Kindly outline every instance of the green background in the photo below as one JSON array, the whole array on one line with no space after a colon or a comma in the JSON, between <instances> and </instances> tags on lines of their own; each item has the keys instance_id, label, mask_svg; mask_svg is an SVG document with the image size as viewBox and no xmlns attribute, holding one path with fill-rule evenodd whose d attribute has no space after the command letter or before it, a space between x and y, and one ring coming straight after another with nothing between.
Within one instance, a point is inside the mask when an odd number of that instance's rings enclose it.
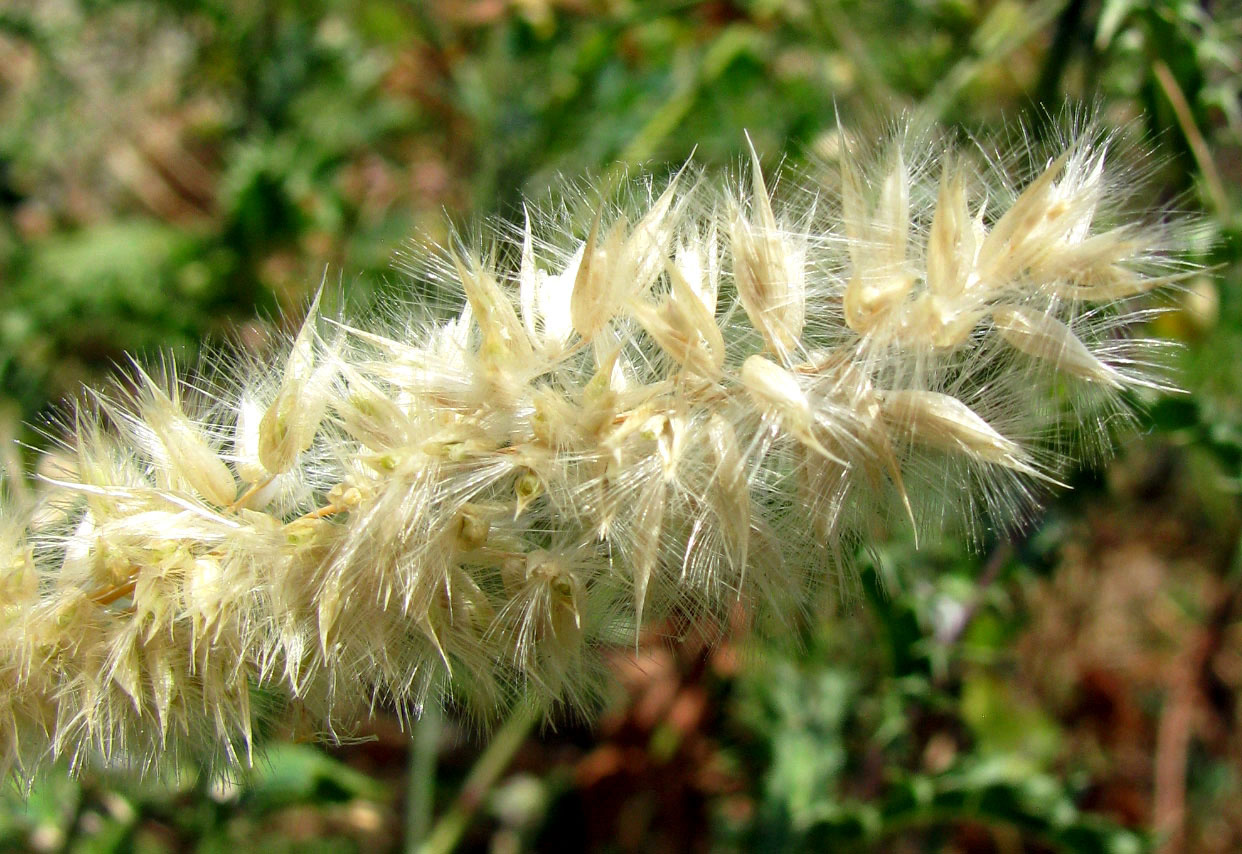
<instances>
[{"instance_id":1,"label":"green background","mask_svg":"<svg viewBox=\"0 0 1242 854\"><path fill-rule=\"evenodd\" d=\"M531 733L478 803L461 850L998 852L1226 852L1242 850L1242 501L1242 281L1242 11L1233 3L975 0L768 0L691 3L555 0L397 2L14 0L0 10L0 436L40 445L37 425L128 353L193 363L203 341L257 349L277 330L293 328L317 285L355 312L411 293L392 258L410 239L444 239L450 225L515 214L559 182L628 167L668 170L689 158L725 170L740 164L747 130L766 163L805 163L833 144L835 131L905 113L986 135L1070 104L1092 106L1109 124L1128 124L1152 152L1154 202L1200 213L1207 228L1188 253L1212 272L1187 284L1152 331L1182 343L1177 370L1189 394L1155 402L1107 469L1087 472L1018 539L971 550L961 543L883 543L865 562L857 598L812 621L799 643L645 646L638 667L619 654L617 698L599 723ZM357 745L276 745L241 780L206 780L187 768L180 785L155 785L95 771L73 779L61 768L0 800L0 850L62 852L412 852L430 822L451 811L459 787L491 742L446 720L418 748L390 719L375 719ZM30 464L36 452L5 441L6 466Z\"/></svg>"}]
</instances>

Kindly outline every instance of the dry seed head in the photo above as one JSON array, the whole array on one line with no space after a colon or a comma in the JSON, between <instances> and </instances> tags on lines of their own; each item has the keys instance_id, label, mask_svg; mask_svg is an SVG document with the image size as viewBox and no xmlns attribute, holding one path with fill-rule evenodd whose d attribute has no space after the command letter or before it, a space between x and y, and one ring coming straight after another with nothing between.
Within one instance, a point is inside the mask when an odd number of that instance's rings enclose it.
<instances>
[{"instance_id":1,"label":"dry seed head","mask_svg":"<svg viewBox=\"0 0 1242 854\"><path fill-rule=\"evenodd\" d=\"M211 447L199 428L181 410L179 402L167 394L144 374L145 387L140 417L151 430L162 447L169 468L183 479L198 496L220 506L228 506L236 497L236 482L225 464Z\"/></svg>"},{"instance_id":2,"label":"dry seed head","mask_svg":"<svg viewBox=\"0 0 1242 854\"><path fill-rule=\"evenodd\" d=\"M258 425L257 456L267 472L274 475L286 472L295 464L298 456L310 447L325 411L329 387L332 383L334 371L332 363L315 367L315 328L322 289L317 295L297 336L293 342L276 397L264 413Z\"/></svg>"},{"instance_id":3,"label":"dry seed head","mask_svg":"<svg viewBox=\"0 0 1242 854\"><path fill-rule=\"evenodd\" d=\"M1059 371L1088 380L1104 383L1118 389L1124 388L1119 372L1093 355L1065 324L1047 314L1016 306L1005 306L995 310L992 316L997 329L1005 340L1016 349L1036 358L1052 362Z\"/></svg>"},{"instance_id":4,"label":"dry seed head","mask_svg":"<svg viewBox=\"0 0 1242 854\"><path fill-rule=\"evenodd\" d=\"M791 358L800 340L805 320L805 294L806 288L805 249L800 238L780 232L763 177L758 157L752 146L751 150L753 193L751 199L752 222L744 217L740 205L734 209L730 222L735 286L741 303L754 327L761 333L769 350L784 361Z\"/></svg>"},{"instance_id":5,"label":"dry seed head","mask_svg":"<svg viewBox=\"0 0 1242 854\"><path fill-rule=\"evenodd\" d=\"M721 375L726 353L723 337L712 313L715 300L714 288L706 293L692 286L677 265L671 264L665 268L671 284L671 292L657 305L651 305L644 301L637 301L630 306L629 313L669 356L690 370L708 379L716 379ZM699 271L692 269L692 276Z\"/></svg>"},{"instance_id":6,"label":"dry seed head","mask_svg":"<svg viewBox=\"0 0 1242 854\"><path fill-rule=\"evenodd\" d=\"M881 407L885 417L898 435L905 434L915 441L950 451L962 452L980 462L999 465L1032 475L1037 474L1020 445L1002 435L961 401L948 395L924 391L889 391L883 393Z\"/></svg>"},{"instance_id":7,"label":"dry seed head","mask_svg":"<svg viewBox=\"0 0 1242 854\"><path fill-rule=\"evenodd\" d=\"M906 265L906 252L909 224L909 178L900 146L894 149L894 164L882 182L878 199L872 210L856 166L848 159L842 167L842 215L852 270L852 277L846 287L843 300L846 322L857 333L866 334L904 303L914 284L914 277Z\"/></svg>"},{"instance_id":8,"label":"dry seed head","mask_svg":"<svg viewBox=\"0 0 1242 854\"><path fill-rule=\"evenodd\" d=\"M711 414L707 429L707 440L712 469L710 480L712 486L708 495L728 543L727 559L743 573L748 562L752 511L745 463L734 428L727 420L718 414Z\"/></svg>"},{"instance_id":9,"label":"dry seed head","mask_svg":"<svg viewBox=\"0 0 1242 854\"><path fill-rule=\"evenodd\" d=\"M827 451L815 435L815 417L808 399L794 375L762 356L753 354L744 362L740 374L741 383L757 405L775 415L781 426L809 448L820 454L830 461L844 465L848 463Z\"/></svg>"},{"instance_id":10,"label":"dry seed head","mask_svg":"<svg viewBox=\"0 0 1242 854\"><path fill-rule=\"evenodd\" d=\"M943 299L952 299L977 286L979 280L970 277L976 258L976 239L982 226L970 218L966 189L966 176L950 159L946 159L939 188L935 211L929 233L926 257L928 292Z\"/></svg>"},{"instance_id":11,"label":"dry seed head","mask_svg":"<svg viewBox=\"0 0 1242 854\"><path fill-rule=\"evenodd\" d=\"M459 277L476 322L483 336L482 354L500 360L525 358L530 356L530 343L509 297L503 292L491 273L484 268L480 262L454 257Z\"/></svg>"},{"instance_id":12,"label":"dry seed head","mask_svg":"<svg viewBox=\"0 0 1242 854\"><path fill-rule=\"evenodd\" d=\"M586 242L569 258L563 271L558 274L549 274L536 265L529 211L525 211L525 218L519 273L519 303L523 324L536 350L554 358L562 352L574 330L571 312L571 297L577 274L587 248Z\"/></svg>"},{"instance_id":13,"label":"dry seed head","mask_svg":"<svg viewBox=\"0 0 1242 854\"><path fill-rule=\"evenodd\" d=\"M707 180L642 183L607 205L587 196L592 224L586 236L536 209L488 251L458 247L417 267L440 296L406 316L334 323L331 344L318 337L315 305L271 376L253 364L225 364L192 395L145 378L137 395L104 396L66 423L66 464L44 477L33 505L6 498L0 529L0 760L26 774L50 756L163 771L185 758L227 767L251 761L254 733L278 727L340 734L382 704L407 717L442 697L486 721L518 701L589 713L605 678L598 649L631 641L652 626L795 622L828 577L847 578L853 553L887 521L909 522L918 537L1018 524L1036 492L1082 456L1097 457L1129 388L1150 385L1157 344L1124 337L1146 314L1140 295L1193 272L1173 252L1180 227L1157 212L1135 211L1131 175L1110 151L1114 136L1081 127L1056 150L1023 156L1047 168L1021 186L1006 171L1010 156L910 132L893 134L873 161L846 156L839 180L766 180L752 150L749 192L716 189Z\"/></svg>"},{"instance_id":14,"label":"dry seed head","mask_svg":"<svg viewBox=\"0 0 1242 854\"><path fill-rule=\"evenodd\" d=\"M585 243L570 298L570 312L574 330L586 341L591 341L608 325L622 305L646 292L663 268L673 223L677 213L674 208L677 176L631 229L625 217L617 218L602 241L599 234L603 212L602 206L597 214Z\"/></svg>"}]
</instances>

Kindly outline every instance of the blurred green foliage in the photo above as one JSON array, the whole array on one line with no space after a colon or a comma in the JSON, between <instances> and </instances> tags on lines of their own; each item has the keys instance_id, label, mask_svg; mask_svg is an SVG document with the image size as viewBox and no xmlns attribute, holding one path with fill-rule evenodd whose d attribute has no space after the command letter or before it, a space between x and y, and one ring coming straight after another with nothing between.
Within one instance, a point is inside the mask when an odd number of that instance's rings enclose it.
<instances>
[{"instance_id":1,"label":"blurred green foliage","mask_svg":"<svg viewBox=\"0 0 1242 854\"><path fill-rule=\"evenodd\" d=\"M760 655L765 664L740 678L734 702L736 722L748 732L762 734L749 758L762 780L755 821L743 827L735 850L808 851L883 851L901 837L922 839L922 850L946 850L963 825L1059 851L1120 854L1151 849L1148 836L1080 808L1088 777L1058 773L1057 762L1064 748L1060 727L1014 682L1010 654L1021 626L1012 609L997 601L984 614L965 616L988 595L977 591L975 558L962 554L941 554L933 576L925 565L909 571L906 583L922 581L907 595L871 594L865 628L819 635L810 648L794 654L771 648ZM1027 570L1007 559L994 583ZM883 559L905 567L919 564L912 555L888 553ZM878 581L875 568L864 571L864 583L874 586Z\"/></svg>"},{"instance_id":2,"label":"blurred green foliage","mask_svg":"<svg viewBox=\"0 0 1242 854\"><path fill-rule=\"evenodd\" d=\"M641 722L641 702L596 732L545 733L526 748L524 769L485 798L486 819L466 844L501 851L593 844L596 850L1083 852L1230 851L1242 845L1242 775L1237 730L1242 651L1237 535L1242 519L1242 400L1235 366L1242 362L1242 58L1242 15L1234 4L1179 0L735 0L731 2L317 0L15 0L0 10L0 376L14 416L29 421L128 353L174 351L187 360L210 338L252 347L296 316L325 276L356 310L401 293L391 279L391 254L413 235L443 239L448 219L515 214L524 195L540 196L562 179L624 166L674 167L690 158L726 169L739 161L746 128L767 161L830 156L837 129L903 111L982 131L1070 103L1095 103L1108 121L1136 123L1153 151L1165 200L1204 214L1194 259L1214 269L1176 296L1155 330L1186 345L1179 361L1190 395L1153 403L1150 438L1130 445L1119 467L1080 477L1079 490L1033 523L1021 542L990 542L985 559L952 542L915 552L898 537L872 554L853 608L809 621L798 645L766 643L725 668L721 651L679 671L678 695L708 698L695 728ZM165 787L112 778L49 776L0 811L0 851L396 851L404 741L384 761L303 746L275 746L244 780ZM444 803L474 754L460 744L445 754L433 793ZM1199 727L1180 742L1174 712L1188 695ZM585 781L613 753L628 758L607 775L620 789ZM1189 695L1169 674L1191 672Z\"/></svg>"},{"instance_id":3,"label":"blurred green foliage","mask_svg":"<svg viewBox=\"0 0 1242 854\"><path fill-rule=\"evenodd\" d=\"M25 803L9 798L0 810L0 850L21 850L22 840L35 849L92 852L162 852L190 846L193 851L215 854L262 848L275 854L346 852L357 851L358 827L369 828L379 823L378 812L391 800L383 785L306 745L277 745L242 779L230 784L201 780L181 787L146 784L121 775L72 781L66 776L51 776L34 789ZM288 820L290 809L305 804L314 804L318 813L310 824L313 838ZM195 781L192 771L185 779Z\"/></svg>"}]
</instances>

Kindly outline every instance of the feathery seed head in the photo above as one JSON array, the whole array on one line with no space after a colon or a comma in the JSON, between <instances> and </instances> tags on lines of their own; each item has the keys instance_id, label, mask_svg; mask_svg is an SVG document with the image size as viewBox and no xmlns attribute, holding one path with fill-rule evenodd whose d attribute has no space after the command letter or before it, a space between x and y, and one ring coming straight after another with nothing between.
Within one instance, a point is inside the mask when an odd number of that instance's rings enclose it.
<instances>
[{"instance_id":1,"label":"feathery seed head","mask_svg":"<svg viewBox=\"0 0 1242 854\"><path fill-rule=\"evenodd\" d=\"M884 522L912 526L916 536L1015 524L1069 464L1099 456L1128 388L1159 385L1156 344L1125 337L1144 312L1141 295L1188 273L1170 248L1178 226L1128 205L1134 195L1114 177L1109 135L1083 129L1057 151L1031 156L1045 168L1015 184L1002 156L912 133L893 135L874 162L847 157L822 192L766 179L752 149L748 191L728 193L682 175L657 192L641 183L625 203L595 202L586 234L530 210L506 246L432 256L420 268L445 295L398 321L331 322L333 341L319 337L318 300L269 375L241 362L222 393L140 375L139 390L78 411L67 428L65 470L44 479L36 506L4 505L0 536L0 762L27 773L49 755L153 769L180 757L228 766L250 761L255 733L288 722L333 735L383 703L406 716L446 697L484 719L526 697L587 712L602 694L601 648L633 640L645 627L797 619L807 601Z\"/></svg>"}]
</instances>

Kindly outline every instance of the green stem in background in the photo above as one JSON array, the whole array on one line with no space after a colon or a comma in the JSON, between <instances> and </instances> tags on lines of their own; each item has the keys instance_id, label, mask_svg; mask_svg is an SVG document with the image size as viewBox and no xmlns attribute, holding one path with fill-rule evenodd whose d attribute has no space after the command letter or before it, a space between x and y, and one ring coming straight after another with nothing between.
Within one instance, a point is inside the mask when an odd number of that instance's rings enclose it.
<instances>
[{"instance_id":1,"label":"green stem in background","mask_svg":"<svg viewBox=\"0 0 1242 854\"><path fill-rule=\"evenodd\" d=\"M701 93L711 88L735 60L748 52L761 49L756 46L758 38L751 28L735 25L725 29L700 56L683 56L672 72L674 90L630 140L618 156L618 161L604 173L610 180L620 177L626 166L641 163L655 156L660 146L691 113Z\"/></svg>"},{"instance_id":2,"label":"green stem in background","mask_svg":"<svg viewBox=\"0 0 1242 854\"><path fill-rule=\"evenodd\" d=\"M889 106L907 103L908 99L904 98L889 85L882 71L873 59L873 51L853 26L850 15L841 9L839 0L820 0L812 3L810 7L822 38L833 40L849 58L857 73L868 102L878 106Z\"/></svg>"},{"instance_id":3,"label":"green stem in background","mask_svg":"<svg viewBox=\"0 0 1242 854\"><path fill-rule=\"evenodd\" d=\"M487 795L508 767L514 756L544 713L544 707L538 703L527 701L519 704L504 723L494 734L490 742L471 770L460 791L448 809L431 830L422 844L410 849L418 854L447 854L455 849Z\"/></svg>"},{"instance_id":4,"label":"green stem in background","mask_svg":"<svg viewBox=\"0 0 1242 854\"><path fill-rule=\"evenodd\" d=\"M1070 0L1059 17L1052 43L1047 51L1041 73L1035 89L1037 103L1048 109L1063 101L1062 80L1064 73L1074 49L1075 40L1081 28L1086 5L1085 0Z\"/></svg>"},{"instance_id":5,"label":"green stem in background","mask_svg":"<svg viewBox=\"0 0 1242 854\"><path fill-rule=\"evenodd\" d=\"M430 702L425 705L412 733L409 754L407 785L405 851L409 854L414 854L430 830L434 807L437 759L443 724L442 710L437 702Z\"/></svg>"},{"instance_id":6,"label":"green stem in background","mask_svg":"<svg viewBox=\"0 0 1242 854\"><path fill-rule=\"evenodd\" d=\"M1151 70L1162 92L1170 103L1187 144L1198 166L1208 199L1221 219L1227 221L1230 215L1228 197L1206 140L1195 122L1192 109L1183 91L1169 67L1163 60L1157 60L1151 65Z\"/></svg>"},{"instance_id":7,"label":"green stem in background","mask_svg":"<svg viewBox=\"0 0 1242 854\"><path fill-rule=\"evenodd\" d=\"M927 127L940 120L960 94L988 64L999 62L1041 32L1064 8L1067 0L1043 0L1028 7L1018 7L1010 3L997 3L977 28L972 38L975 51L954 64L927 96L915 114L914 127Z\"/></svg>"}]
</instances>

